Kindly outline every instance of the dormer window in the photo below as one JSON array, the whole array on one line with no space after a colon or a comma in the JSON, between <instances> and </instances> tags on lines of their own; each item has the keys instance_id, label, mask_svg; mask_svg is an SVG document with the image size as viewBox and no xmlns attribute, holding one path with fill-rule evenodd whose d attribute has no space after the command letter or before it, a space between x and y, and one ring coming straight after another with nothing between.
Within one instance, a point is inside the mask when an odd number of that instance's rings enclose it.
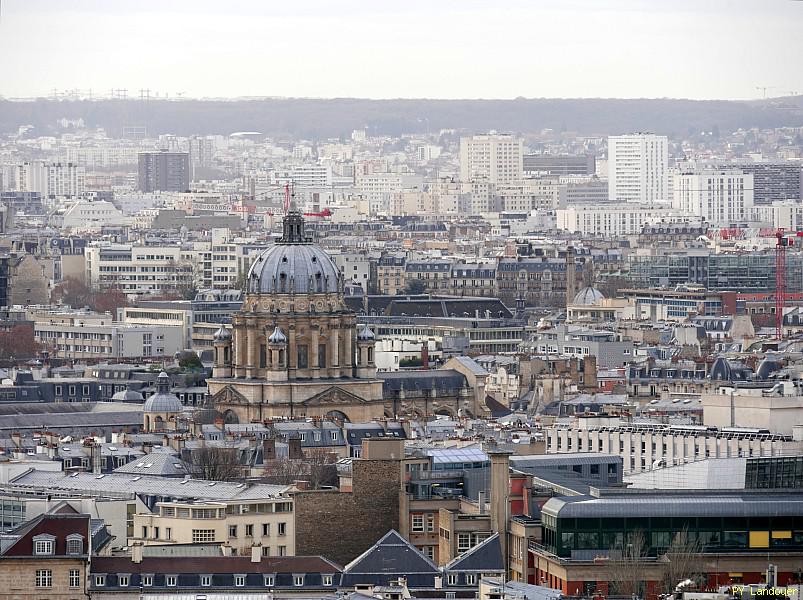
<instances>
[{"instance_id":1,"label":"dormer window","mask_svg":"<svg viewBox=\"0 0 803 600\"><path fill-rule=\"evenodd\" d=\"M44 534L33 537L34 547L34 555L53 555L55 551L55 536Z\"/></svg>"},{"instance_id":2,"label":"dormer window","mask_svg":"<svg viewBox=\"0 0 803 600\"><path fill-rule=\"evenodd\" d=\"M72 534L68 536L67 535L66 552L69 555L79 555L83 553L83 536L76 534Z\"/></svg>"}]
</instances>

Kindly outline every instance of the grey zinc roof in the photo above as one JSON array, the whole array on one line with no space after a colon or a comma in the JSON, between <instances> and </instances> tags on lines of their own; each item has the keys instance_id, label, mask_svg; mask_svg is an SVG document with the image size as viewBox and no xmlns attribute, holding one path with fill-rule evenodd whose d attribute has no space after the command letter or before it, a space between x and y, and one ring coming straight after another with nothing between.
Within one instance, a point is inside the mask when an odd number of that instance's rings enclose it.
<instances>
[{"instance_id":1,"label":"grey zinc roof","mask_svg":"<svg viewBox=\"0 0 803 600\"><path fill-rule=\"evenodd\" d=\"M486 376L489 374L487 370L480 365L472 358L465 356L459 356L454 358L474 375L479 376Z\"/></svg>"},{"instance_id":2,"label":"grey zinc roof","mask_svg":"<svg viewBox=\"0 0 803 600\"><path fill-rule=\"evenodd\" d=\"M248 290L253 293L311 293L318 292L335 293L339 292L340 271L328 254L316 244L300 243L298 244L277 244L263 251L253 262L248 275Z\"/></svg>"},{"instance_id":3,"label":"grey zinc roof","mask_svg":"<svg viewBox=\"0 0 803 600\"><path fill-rule=\"evenodd\" d=\"M600 498L586 495L552 498L545 503L542 508L543 513L562 518L626 517L630 518L658 516L663 517L743 517L798 516L803 515L803 494L772 493L750 494L713 494L677 495L656 493L654 494L626 494Z\"/></svg>"},{"instance_id":4,"label":"grey zinc roof","mask_svg":"<svg viewBox=\"0 0 803 600\"><path fill-rule=\"evenodd\" d=\"M179 457L165 452L159 452L157 453L150 453L115 469L114 473L125 473L137 475L147 475L171 477L183 476L187 474L187 470Z\"/></svg>"},{"instance_id":5,"label":"grey zinc roof","mask_svg":"<svg viewBox=\"0 0 803 600\"><path fill-rule=\"evenodd\" d=\"M214 500L256 499L279 495L286 491L289 486L280 485L256 484L249 486L232 482L212 482L204 480L190 479L180 481L163 477L131 474L111 473L100 476L89 473L77 473L70 476L60 472L50 472L31 470L13 479L6 487L37 489L43 492L77 492L85 495L100 496L107 494L114 497L129 498L135 494Z\"/></svg>"},{"instance_id":6,"label":"grey zinc roof","mask_svg":"<svg viewBox=\"0 0 803 600\"><path fill-rule=\"evenodd\" d=\"M505 571L505 565L498 533L495 533L463 554L456 557L451 561L445 565L444 570L448 572L462 571L477 572L482 572Z\"/></svg>"}]
</instances>

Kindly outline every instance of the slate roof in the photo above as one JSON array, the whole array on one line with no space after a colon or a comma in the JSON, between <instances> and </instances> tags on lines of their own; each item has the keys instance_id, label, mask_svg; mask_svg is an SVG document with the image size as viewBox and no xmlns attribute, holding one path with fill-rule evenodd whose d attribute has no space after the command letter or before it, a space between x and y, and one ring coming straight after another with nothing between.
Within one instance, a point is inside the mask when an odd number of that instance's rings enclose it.
<instances>
[{"instance_id":1,"label":"slate roof","mask_svg":"<svg viewBox=\"0 0 803 600\"><path fill-rule=\"evenodd\" d=\"M437 566L400 535L397 531L391 530L370 548L344 567L341 582L341 587L352 587L356 585L386 585L402 576L407 578L409 588L434 588L435 578L441 574Z\"/></svg>"},{"instance_id":2,"label":"slate roof","mask_svg":"<svg viewBox=\"0 0 803 600\"><path fill-rule=\"evenodd\" d=\"M482 542L461 555L457 556L444 567L445 572L491 572L495 571L504 572L505 568L501 545L498 532L491 536Z\"/></svg>"},{"instance_id":3,"label":"slate roof","mask_svg":"<svg viewBox=\"0 0 803 600\"><path fill-rule=\"evenodd\" d=\"M383 380L383 393L386 398L393 395L402 389L410 392L431 391L434 387L439 393L454 394L467 385L464 375L455 370L447 369L431 370L387 372L378 373L377 377Z\"/></svg>"},{"instance_id":4,"label":"slate roof","mask_svg":"<svg viewBox=\"0 0 803 600\"><path fill-rule=\"evenodd\" d=\"M181 477L187 475L187 470L179 457L173 455L165 452L150 453L137 460L132 461L114 470L115 473L125 473L137 475L150 475L168 477Z\"/></svg>"}]
</instances>

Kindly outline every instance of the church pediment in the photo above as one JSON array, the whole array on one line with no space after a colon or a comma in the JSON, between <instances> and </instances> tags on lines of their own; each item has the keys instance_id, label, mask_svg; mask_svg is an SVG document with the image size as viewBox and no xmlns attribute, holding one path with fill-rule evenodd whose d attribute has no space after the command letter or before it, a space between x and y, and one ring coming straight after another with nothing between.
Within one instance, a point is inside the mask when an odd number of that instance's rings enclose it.
<instances>
[{"instance_id":1,"label":"church pediment","mask_svg":"<svg viewBox=\"0 0 803 600\"><path fill-rule=\"evenodd\" d=\"M233 386L227 384L227 386L214 395L212 398L214 405L223 404L249 404L248 399L234 388Z\"/></svg>"},{"instance_id":2,"label":"church pediment","mask_svg":"<svg viewBox=\"0 0 803 600\"><path fill-rule=\"evenodd\" d=\"M305 406L320 406L347 405L362 404L366 403L366 399L337 386L332 386L300 403Z\"/></svg>"}]
</instances>

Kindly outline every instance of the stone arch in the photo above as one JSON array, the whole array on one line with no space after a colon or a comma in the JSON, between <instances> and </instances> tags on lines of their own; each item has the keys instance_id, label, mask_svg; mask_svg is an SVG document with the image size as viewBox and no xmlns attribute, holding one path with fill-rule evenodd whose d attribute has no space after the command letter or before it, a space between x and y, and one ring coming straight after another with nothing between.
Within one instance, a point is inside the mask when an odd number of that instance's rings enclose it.
<instances>
[{"instance_id":1,"label":"stone arch","mask_svg":"<svg viewBox=\"0 0 803 600\"><path fill-rule=\"evenodd\" d=\"M164 419L160 416L156 416L154 419L153 424L155 432L156 431L164 431L165 427L164 426Z\"/></svg>"},{"instance_id":2,"label":"stone arch","mask_svg":"<svg viewBox=\"0 0 803 600\"><path fill-rule=\"evenodd\" d=\"M223 417L224 423L229 424L239 424L239 418L236 412L230 409L228 409L223 413Z\"/></svg>"},{"instance_id":3,"label":"stone arch","mask_svg":"<svg viewBox=\"0 0 803 600\"><path fill-rule=\"evenodd\" d=\"M145 429L146 431L150 431L151 429L150 417L149 415L145 415Z\"/></svg>"},{"instance_id":4,"label":"stone arch","mask_svg":"<svg viewBox=\"0 0 803 600\"><path fill-rule=\"evenodd\" d=\"M439 416L446 416L450 418L456 418L457 416L456 411L451 407L447 405L440 405L433 410L434 415Z\"/></svg>"},{"instance_id":5,"label":"stone arch","mask_svg":"<svg viewBox=\"0 0 803 600\"><path fill-rule=\"evenodd\" d=\"M341 425L345 423L350 423L351 421L347 415L343 412L339 410L329 410L325 415L325 419L334 421Z\"/></svg>"}]
</instances>

